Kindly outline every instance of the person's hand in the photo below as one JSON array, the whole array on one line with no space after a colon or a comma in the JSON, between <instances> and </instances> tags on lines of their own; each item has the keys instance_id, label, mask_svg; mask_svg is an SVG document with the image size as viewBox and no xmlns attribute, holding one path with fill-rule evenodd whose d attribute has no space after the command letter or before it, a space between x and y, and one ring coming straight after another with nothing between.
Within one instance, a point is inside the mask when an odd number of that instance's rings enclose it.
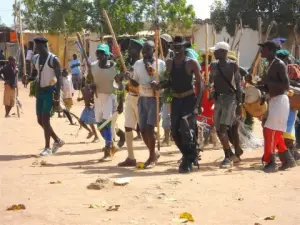
<instances>
[{"instance_id":1,"label":"person's hand","mask_svg":"<svg viewBox=\"0 0 300 225\"><path fill-rule=\"evenodd\" d=\"M152 89L156 91L160 90L160 85L158 81L155 80L150 83Z\"/></svg>"},{"instance_id":2,"label":"person's hand","mask_svg":"<svg viewBox=\"0 0 300 225\"><path fill-rule=\"evenodd\" d=\"M60 100L58 99L54 99L54 100L53 104L55 109L56 109L57 112L61 112L62 110L61 106L60 105Z\"/></svg>"},{"instance_id":3,"label":"person's hand","mask_svg":"<svg viewBox=\"0 0 300 225\"><path fill-rule=\"evenodd\" d=\"M127 70L124 74L124 78L127 80L129 80L131 77L131 73L128 71Z\"/></svg>"},{"instance_id":4,"label":"person's hand","mask_svg":"<svg viewBox=\"0 0 300 225\"><path fill-rule=\"evenodd\" d=\"M123 111L123 103L119 103L118 107L117 108L118 113L121 114Z\"/></svg>"}]
</instances>

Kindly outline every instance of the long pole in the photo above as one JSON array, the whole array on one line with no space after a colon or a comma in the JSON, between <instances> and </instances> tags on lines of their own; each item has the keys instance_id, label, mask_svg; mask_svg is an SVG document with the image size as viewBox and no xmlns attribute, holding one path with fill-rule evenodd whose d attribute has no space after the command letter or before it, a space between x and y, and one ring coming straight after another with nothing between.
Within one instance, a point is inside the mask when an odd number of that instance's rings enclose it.
<instances>
[{"instance_id":1,"label":"long pole","mask_svg":"<svg viewBox=\"0 0 300 225\"><path fill-rule=\"evenodd\" d=\"M208 75L209 77L208 70L208 63L209 51L208 36L208 23L206 23L205 36L205 52L206 50L205 57L206 55L205 60L205 81L207 84L209 79Z\"/></svg>"},{"instance_id":2,"label":"long pole","mask_svg":"<svg viewBox=\"0 0 300 225\"><path fill-rule=\"evenodd\" d=\"M15 26L17 25L16 18L17 18L19 26L20 32L20 39L22 40L21 43L23 43L23 38L22 27L20 23L20 12L19 7L17 3L17 0L15 0L15 16L14 20ZM17 79L16 88L16 99L17 115L20 119L20 113L18 101L18 96L19 92L18 85L18 74L16 74L16 81ZM24 49L23 46L24 45L20 44L20 41L18 36L18 32L16 32L16 36L17 42L19 48L18 55L19 57L21 50L23 53ZM22 69L24 71L24 60ZM23 55L23 59L26 59L25 58ZM19 63L19 60L18 61Z\"/></svg>"},{"instance_id":3,"label":"long pole","mask_svg":"<svg viewBox=\"0 0 300 225\"><path fill-rule=\"evenodd\" d=\"M123 72L126 72L127 70L124 58L122 54L116 38L116 35L115 34L109 18L107 13L106 10L103 9L103 14L105 18L111 34L113 38L114 44L117 48L118 56L119 54L121 64L123 69Z\"/></svg>"}]
</instances>

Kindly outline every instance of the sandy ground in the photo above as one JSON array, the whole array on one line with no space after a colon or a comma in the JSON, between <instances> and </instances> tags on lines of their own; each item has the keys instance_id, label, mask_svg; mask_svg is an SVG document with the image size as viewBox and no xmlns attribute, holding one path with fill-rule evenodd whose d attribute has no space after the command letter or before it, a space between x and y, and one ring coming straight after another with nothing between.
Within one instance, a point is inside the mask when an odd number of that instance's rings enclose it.
<instances>
[{"instance_id":1,"label":"sandy ground","mask_svg":"<svg viewBox=\"0 0 300 225\"><path fill-rule=\"evenodd\" d=\"M117 153L113 161L101 163L97 161L104 155L98 150L103 147L103 139L100 143L92 144L85 139L87 133L82 130L76 138L78 127L68 125L65 119L58 119L56 115L52 120L53 127L66 144L56 155L44 158L37 157L44 144L42 129L36 123L34 98L28 98L28 90L21 87L20 94L24 112L20 118L12 117L5 120L3 106L0 113L0 225L86 225L103 224L107 225L130 224L158 225L179 224L174 219L184 212L192 213L196 225L254 225L255 223L263 225L300 225L300 175L300 167L284 172L273 174L265 174L258 169L263 149L250 150L246 151L241 165L230 170L220 170L218 166L223 154L220 149L216 151L209 146L203 154L200 169L188 175L178 174L177 169L180 155L175 146L163 148L158 166L151 170L141 170L134 168L117 168L117 163L126 158L126 147ZM101 190L88 190L87 186L99 178L108 178L112 180L130 176L131 182L126 186L119 186L109 185ZM136 141L135 145L137 161L144 161L147 157L147 150L142 142ZM11 204L25 204L26 210L21 211L5 211ZM75 114L80 115L83 106L77 103L72 109ZM120 205L119 211L109 212L105 210L112 205ZM257 135L261 137L261 129L258 124L255 129ZM122 115L118 122L119 126L123 127L124 120ZM276 216L275 220L269 221L263 219L269 216ZM3 94L3 83L0 82L0 99ZM90 204L97 204L100 208L89 208ZM47 161L45 166L39 165L42 160ZM49 184L54 181L61 181L61 184ZM13 113L17 111L14 107Z\"/></svg>"}]
</instances>

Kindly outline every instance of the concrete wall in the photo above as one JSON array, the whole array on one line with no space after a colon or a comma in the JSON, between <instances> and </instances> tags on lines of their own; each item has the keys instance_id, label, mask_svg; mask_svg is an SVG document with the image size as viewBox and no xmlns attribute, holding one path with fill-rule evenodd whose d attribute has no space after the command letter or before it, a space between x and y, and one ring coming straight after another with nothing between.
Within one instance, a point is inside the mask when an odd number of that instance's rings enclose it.
<instances>
[{"instance_id":1,"label":"concrete wall","mask_svg":"<svg viewBox=\"0 0 300 225\"><path fill-rule=\"evenodd\" d=\"M240 65L247 68L250 67L258 49L258 32L250 29L244 29L242 39L241 37L240 46ZM194 41L197 50L201 50L205 49L205 25L198 25L194 31ZM224 28L221 32L216 35L216 42L227 40L229 37L229 44L231 44L233 38L229 36L229 35ZM213 46L213 26L209 25L208 41L209 47ZM236 43L239 36L239 34L238 34L236 39Z\"/></svg>"}]
</instances>

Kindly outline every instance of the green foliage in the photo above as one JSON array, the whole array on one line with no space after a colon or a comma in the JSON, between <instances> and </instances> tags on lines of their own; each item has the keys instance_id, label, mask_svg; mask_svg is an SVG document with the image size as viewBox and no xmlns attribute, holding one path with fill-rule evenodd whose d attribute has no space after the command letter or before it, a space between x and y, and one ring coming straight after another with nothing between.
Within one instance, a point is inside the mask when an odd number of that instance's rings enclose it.
<instances>
[{"instance_id":1,"label":"green foliage","mask_svg":"<svg viewBox=\"0 0 300 225\"><path fill-rule=\"evenodd\" d=\"M250 0L246 1L236 0L215 0L215 2L211 8L211 19L215 27L217 32L219 32L225 27L228 33L232 36L234 35L235 31L236 24L239 23L241 17L244 26L256 30L258 29L258 23L257 18L260 16L263 22L262 30L265 31L270 23L271 21L275 20L277 23L277 29L275 29L278 35L283 36L287 36L290 31L296 24L300 24L300 0Z\"/></svg>"},{"instance_id":2,"label":"green foliage","mask_svg":"<svg viewBox=\"0 0 300 225\"><path fill-rule=\"evenodd\" d=\"M154 10L152 0L65 0L24 0L25 10L23 10L24 22L29 29L43 31L47 31L57 33L66 31L69 33L79 31L83 28L87 29L93 32L103 33L107 34L110 33L105 20L102 14L103 8L107 11L116 35L127 33L132 34L143 29L145 21L155 21ZM167 27L190 28L195 18L195 13L192 5L186 6L186 0L170 0L166 2L165 0L158 0L158 13L157 17L160 22L161 30L167 29Z\"/></svg>"},{"instance_id":3,"label":"green foliage","mask_svg":"<svg viewBox=\"0 0 300 225\"><path fill-rule=\"evenodd\" d=\"M162 99L163 103L167 103L165 104L171 103L173 97L171 96L173 96L171 88L168 88L164 89L164 90L162 94ZM169 80L170 79L170 75L168 71L165 71L163 75L163 79L165 80Z\"/></svg>"}]
</instances>

